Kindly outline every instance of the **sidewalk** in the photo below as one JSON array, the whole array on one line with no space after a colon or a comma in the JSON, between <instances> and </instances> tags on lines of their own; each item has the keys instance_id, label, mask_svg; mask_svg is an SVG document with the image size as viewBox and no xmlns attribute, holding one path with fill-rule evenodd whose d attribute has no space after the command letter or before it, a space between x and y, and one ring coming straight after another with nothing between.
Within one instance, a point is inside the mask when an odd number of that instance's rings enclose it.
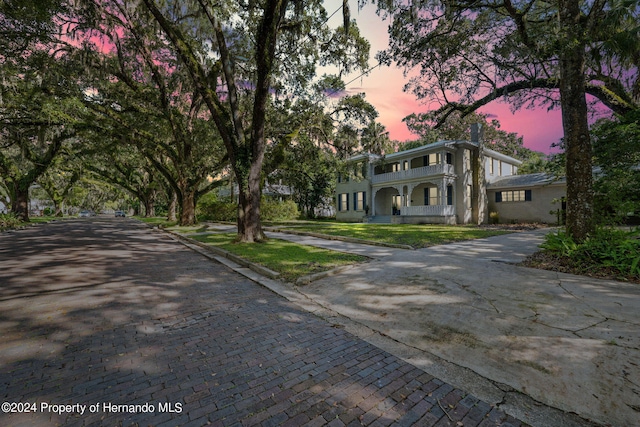
<instances>
[{"instance_id":1,"label":"sidewalk","mask_svg":"<svg viewBox=\"0 0 640 427\"><path fill-rule=\"evenodd\" d=\"M538 426L581 425L571 413L606 424L617 426L636 426L640 417L640 345L638 310L640 306L640 288L636 285L519 267L511 264L536 251L545 230L536 230L412 251L346 243L278 233L270 236L331 249L366 254L376 259L295 289L310 301L308 310L326 311L325 316L343 317L354 333L455 386L467 390L521 420ZM292 289L282 289L294 298Z\"/></svg>"}]
</instances>

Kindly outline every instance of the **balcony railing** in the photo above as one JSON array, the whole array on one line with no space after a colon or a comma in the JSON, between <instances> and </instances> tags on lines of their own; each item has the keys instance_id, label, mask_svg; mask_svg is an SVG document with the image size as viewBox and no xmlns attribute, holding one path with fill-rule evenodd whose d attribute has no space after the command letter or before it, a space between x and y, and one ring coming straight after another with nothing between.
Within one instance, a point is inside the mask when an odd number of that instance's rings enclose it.
<instances>
[{"instance_id":1,"label":"balcony railing","mask_svg":"<svg viewBox=\"0 0 640 427\"><path fill-rule=\"evenodd\" d=\"M454 206L450 205L427 205L423 206L409 206L401 208L400 213L403 216L448 216L455 215L455 211Z\"/></svg>"},{"instance_id":2,"label":"balcony railing","mask_svg":"<svg viewBox=\"0 0 640 427\"><path fill-rule=\"evenodd\" d=\"M377 184L385 182L408 180L412 180L435 175L446 174L454 174L454 169L452 164L437 164L435 165L425 166L406 170L375 175L371 179L372 184Z\"/></svg>"}]
</instances>

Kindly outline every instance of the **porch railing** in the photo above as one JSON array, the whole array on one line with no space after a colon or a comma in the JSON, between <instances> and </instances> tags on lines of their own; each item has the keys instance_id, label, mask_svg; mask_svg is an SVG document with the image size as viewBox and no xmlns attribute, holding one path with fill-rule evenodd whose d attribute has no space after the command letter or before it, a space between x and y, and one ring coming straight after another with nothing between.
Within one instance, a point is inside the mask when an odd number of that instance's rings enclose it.
<instances>
[{"instance_id":1,"label":"porch railing","mask_svg":"<svg viewBox=\"0 0 640 427\"><path fill-rule=\"evenodd\" d=\"M375 175L371 179L372 184L377 184L385 182L409 180L435 175L446 174L454 174L454 169L452 164L437 164L435 165L425 166L406 170Z\"/></svg>"},{"instance_id":2,"label":"porch railing","mask_svg":"<svg viewBox=\"0 0 640 427\"><path fill-rule=\"evenodd\" d=\"M448 205L428 205L426 206L412 206L402 207L400 210L400 215L407 216L448 216L455 215L455 211L454 206Z\"/></svg>"}]
</instances>

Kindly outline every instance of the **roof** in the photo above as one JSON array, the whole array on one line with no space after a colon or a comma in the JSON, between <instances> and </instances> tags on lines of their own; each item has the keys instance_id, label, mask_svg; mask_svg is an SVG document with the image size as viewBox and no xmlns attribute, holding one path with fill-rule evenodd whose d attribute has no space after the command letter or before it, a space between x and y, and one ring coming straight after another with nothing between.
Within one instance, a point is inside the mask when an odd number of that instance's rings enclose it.
<instances>
[{"instance_id":1,"label":"roof","mask_svg":"<svg viewBox=\"0 0 640 427\"><path fill-rule=\"evenodd\" d=\"M508 155L506 155L491 149L485 146L484 149L484 155L509 163L517 165L521 165L523 163L522 161Z\"/></svg>"},{"instance_id":2,"label":"roof","mask_svg":"<svg viewBox=\"0 0 640 427\"><path fill-rule=\"evenodd\" d=\"M402 157L419 152L432 150L436 148L449 147L453 147L457 141L447 141L441 140L432 143L406 150L396 152L386 155L386 159L391 159L397 157Z\"/></svg>"},{"instance_id":3,"label":"roof","mask_svg":"<svg viewBox=\"0 0 640 427\"><path fill-rule=\"evenodd\" d=\"M387 154L383 156L368 153L362 153L348 158L347 161L352 162L363 160L377 160L382 157L383 157L387 160L392 160L396 158L404 158L413 155L425 152L426 153L439 148L446 148L455 149L456 146L462 146L468 148L477 148L478 146L477 142L457 140L441 140L410 149ZM516 165L522 164L522 161L488 148L485 144L484 150L484 154L491 157Z\"/></svg>"},{"instance_id":4,"label":"roof","mask_svg":"<svg viewBox=\"0 0 640 427\"><path fill-rule=\"evenodd\" d=\"M535 174L515 175L500 177L487 184L487 189L506 188L525 187L542 186L556 184L565 184L566 182L565 177L559 178L552 174L544 173L533 173Z\"/></svg>"}]
</instances>

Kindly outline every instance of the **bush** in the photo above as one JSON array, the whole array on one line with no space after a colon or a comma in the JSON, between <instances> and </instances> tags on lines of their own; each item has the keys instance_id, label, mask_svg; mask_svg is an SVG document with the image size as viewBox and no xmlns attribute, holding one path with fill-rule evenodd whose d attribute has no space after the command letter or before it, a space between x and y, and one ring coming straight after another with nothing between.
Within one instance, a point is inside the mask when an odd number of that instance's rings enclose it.
<instances>
[{"instance_id":1,"label":"bush","mask_svg":"<svg viewBox=\"0 0 640 427\"><path fill-rule=\"evenodd\" d=\"M223 198L219 199L214 193L210 193L203 196L199 199L197 204L196 213L198 220L205 221L217 221L234 222L237 218L237 204L229 198Z\"/></svg>"},{"instance_id":2,"label":"bush","mask_svg":"<svg viewBox=\"0 0 640 427\"><path fill-rule=\"evenodd\" d=\"M13 214L8 213L10 214L0 214L0 230L8 229L18 227L21 223L21 221Z\"/></svg>"},{"instance_id":3,"label":"bush","mask_svg":"<svg viewBox=\"0 0 640 427\"><path fill-rule=\"evenodd\" d=\"M584 272L609 271L619 276L640 278L640 228L633 231L626 231L614 228L599 228L581 244L575 243L571 237L564 232L560 232L547 235L541 247L545 250L570 259L575 268Z\"/></svg>"},{"instance_id":4,"label":"bush","mask_svg":"<svg viewBox=\"0 0 640 427\"><path fill-rule=\"evenodd\" d=\"M499 213L497 212L490 212L489 217L489 223L492 224L499 224L500 220L499 219Z\"/></svg>"},{"instance_id":5,"label":"bush","mask_svg":"<svg viewBox=\"0 0 640 427\"><path fill-rule=\"evenodd\" d=\"M223 198L219 199L215 194L210 193L200 198L197 207L197 215L199 220L235 222L237 219L237 204L228 198ZM298 207L295 202L290 200L282 201L278 201L262 197L261 203L261 217L262 221L284 221L297 219L299 215Z\"/></svg>"},{"instance_id":6,"label":"bush","mask_svg":"<svg viewBox=\"0 0 640 427\"><path fill-rule=\"evenodd\" d=\"M261 217L263 221L285 221L297 219L299 215L297 204L291 200L279 201L263 198L261 202Z\"/></svg>"}]
</instances>

